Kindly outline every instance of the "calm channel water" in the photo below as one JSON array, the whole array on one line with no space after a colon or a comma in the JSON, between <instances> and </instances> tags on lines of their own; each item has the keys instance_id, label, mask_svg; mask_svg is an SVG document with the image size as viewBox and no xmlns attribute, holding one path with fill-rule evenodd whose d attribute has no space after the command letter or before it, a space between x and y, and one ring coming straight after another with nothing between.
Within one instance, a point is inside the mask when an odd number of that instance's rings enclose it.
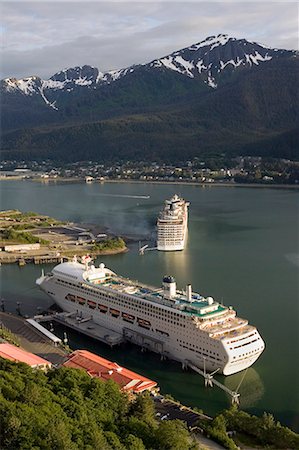
<instances>
[{"instance_id":1,"label":"calm channel water","mask_svg":"<svg viewBox=\"0 0 299 450\"><path fill-rule=\"evenodd\" d=\"M25 181L5 181L0 183L1 209L32 210L64 220L98 224L120 234L133 236L145 242L154 235L155 220L164 200L177 192L191 202L190 209L188 244L184 252L168 253L151 251L142 256L138 256L138 243L133 243L126 254L102 257L104 263L118 273L158 286L164 274L174 275L180 288L191 282L194 290L234 306L240 316L246 318L257 327L266 343L266 349L260 358L246 374L240 388L242 408L259 415L266 411L272 412L277 419L299 431L299 293L298 277L299 257L298 222L298 191L293 190L184 186L119 183L93 184L44 184ZM150 353L142 353L137 347L128 345L112 350L103 345L73 333L68 333L71 348L85 347L119 363L158 381L162 392L171 394L184 403L197 406L208 413L213 414L228 406L230 401L226 394L216 387L209 391L203 387L203 378L191 372L183 372L179 364L170 362L161 362L158 356ZM17 301L21 302L22 314L33 314L50 306L51 301L35 287L35 280L40 273L42 267L30 265L20 268L16 265L4 265L0 268L1 282L1 296L6 299L6 310L15 311ZM232 389L236 389L244 374L239 374L228 377L217 376L219 380Z\"/></svg>"}]
</instances>

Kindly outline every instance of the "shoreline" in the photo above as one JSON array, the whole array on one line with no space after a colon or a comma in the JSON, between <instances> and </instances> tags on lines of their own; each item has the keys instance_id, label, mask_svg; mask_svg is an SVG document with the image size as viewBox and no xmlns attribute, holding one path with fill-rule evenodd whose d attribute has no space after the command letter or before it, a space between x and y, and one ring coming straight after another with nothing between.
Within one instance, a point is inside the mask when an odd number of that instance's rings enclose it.
<instances>
[{"instance_id":1,"label":"shoreline","mask_svg":"<svg viewBox=\"0 0 299 450\"><path fill-rule=\"evenodd\" d=\"M19 254L13 253L0 255L0 265L15 264L19 264L20 267L30 264L38 265L43 264L47 264L58 263L62 261L69 260L75 256L80 257L87 253L93 258L97 258L101 256L114 255L128 252L129 250L127 246L124 248L99 251L90 251L87 249L84 251L80 251L74 252L70 255L64 254L60 254L59 256L51 255L45 248L45 253L39 253L38 255L34 255L29 253L25 253Z\"/></svg>"},{"instance_id":2,"label":"shoreline","mask_svg":"<svg viewBox=\"0 0 299 450\"><path fill-rule=\"evenodd\" d=\"M97 183L101 184L110 183L147 184L158 184L192 186L196 186L205 188L208 187L253 188L287 189L299 189L299 184L289 184L245 183L219 182L212 182L208 183L191 181L181 181L147 180L140 180L120 179L116 180L112 179L99 180L95 180L89 183L86 183L85 178L77 178L73 177L69 178L65 178L61 177L43 179L45 178L34 178L28 179L21 177L0 177L0 181L29 181L38 182L46 184L59 182L60 183L75 183L93 184Z\"/></svg>"},{"instance_id":3,"label":"shoreline","mask_svg":"<svg viewBox=\"0 0 299 450\"><path fill-rule=\"evenodd\" d=\"M145 184L166 184L190 186L196 186L205 188L208 187L241 187L248 188L246 187L253 188L276 188L281 189L279 188L290 189L299 189L299 184L274 184L252 183L228 183L230 182L224 183L217 182L207 183L203 183L183 181L165 181L159 180L155 181L155 180L150 181L132 180L106 180L99 183L122 183Z\"/></svg>"},{"instance_id":4,"label":"shoreline","mask_svg":"<svg viewBox=\"0 0 299 450\"><path fill-rule=\"evenodd\" d=\"M116 244L106 248L94 248L94 244L96 240L95 236L103 233L104 243L120 237L114 233L109 231L106 227L97 224L77 223L68 222L58 223L49 230L48 224L37 229L31 221L32 228L30 233L34 236L39 238L38 247L33 248L31 244L19 242L12 237L6 241L1 239L0 264L17 264L21 266L28 264L42 264L57 263L68 260L76 256L80 257L87 254L94 258L107 255L114 255L127 252L129 250L128 245L133 240L124 236L125 241ZM80 232L89 234L89 241L85 243L83 242L78 246L76 239L80 236ZM69 233L65 235L65 230L71 230L75 235L70 237ZM5 246L17 246L6 250ZM46 237L47 239L43 242L40 241ZM8 215L14 211L7 211ZM55 219L44 216L53 221ZM55 235L55 238L51 237ZM56 240L58 235L58 241Z\"/></svg>"}]
</instances>

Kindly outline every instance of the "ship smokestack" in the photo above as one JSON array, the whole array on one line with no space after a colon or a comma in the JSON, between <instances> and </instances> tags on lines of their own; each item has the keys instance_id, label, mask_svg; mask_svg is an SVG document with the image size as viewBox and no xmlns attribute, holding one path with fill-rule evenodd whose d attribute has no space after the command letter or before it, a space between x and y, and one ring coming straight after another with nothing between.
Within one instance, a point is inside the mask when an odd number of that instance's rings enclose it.
<instances>
[{"instance_id":1,"label":"ship smokestack","mask_svg":"<svg viewBox=\"0 0 299 450\"><path fill-rule=\"evenodd\" d=\"M188 284L186 287L186 297L189 302L193 301L192 300L192 288L191 284Z\"/></svg>"},{"instance_id":2,"label":"ship smokestack","mask_svg":"<svg viewBox=\"0 0 299 450\"><path fill-rule=\"evenodd\" d=\"M173 298L176 296L176 282L174 277L170 276L165 276L163 279L163 285L164 297L172 299Z\"/></svg>"}]
</instances>

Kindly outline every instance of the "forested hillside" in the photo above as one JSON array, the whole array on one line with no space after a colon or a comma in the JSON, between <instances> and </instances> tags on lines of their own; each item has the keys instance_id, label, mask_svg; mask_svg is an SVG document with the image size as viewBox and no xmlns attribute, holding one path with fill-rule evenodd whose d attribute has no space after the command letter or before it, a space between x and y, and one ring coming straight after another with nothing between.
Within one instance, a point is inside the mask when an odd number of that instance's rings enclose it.
<instances>
[{"instance_id":1,"label":"forested hillside","mask_svg":"<svg viewBox=\"0 0 299 450\"><path fill-rule=\"evenodd\" d=\"M113 381L104 382L98 379L92 378L82 370L63 368L51 371L46 374L32 369L24 364L16 364L0 358L0 450L23 450L27 449L58 450L141 450L148 449L171 450L190 450L196 448L184 424L180 421L156 422L153 402L147 393L139 395L134 401L130 402L126 394L122 393Z\"/></svg>"}]
</instances>

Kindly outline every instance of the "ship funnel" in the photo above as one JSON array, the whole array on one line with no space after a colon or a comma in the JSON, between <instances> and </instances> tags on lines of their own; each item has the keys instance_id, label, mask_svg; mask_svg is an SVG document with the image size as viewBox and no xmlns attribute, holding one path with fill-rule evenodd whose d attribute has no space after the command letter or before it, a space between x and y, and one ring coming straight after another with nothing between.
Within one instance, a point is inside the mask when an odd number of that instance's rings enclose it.
<instances>
[{"instance_id":1,"label":"ship funnel","mask_svg":"<svg viewBox=\"0 0 299 450\"><path fill-rule=\"evenodd\" d=\"M174 277L170 276L165 276L163 279L163 285L164 297L167 298L174 298L176 294L176 282Z\"/></svg>"},{"instance_id":2,"label":"ship funnel","mask_svg":"<svg viewBox=\"0 0 299 450\"><path fill-rule=\"evenodd\" d=\"M192 300L192 288L191 284L188 284L186 287L186 295L187 301L191 302Z\"/></svg>"}]
</instances>

